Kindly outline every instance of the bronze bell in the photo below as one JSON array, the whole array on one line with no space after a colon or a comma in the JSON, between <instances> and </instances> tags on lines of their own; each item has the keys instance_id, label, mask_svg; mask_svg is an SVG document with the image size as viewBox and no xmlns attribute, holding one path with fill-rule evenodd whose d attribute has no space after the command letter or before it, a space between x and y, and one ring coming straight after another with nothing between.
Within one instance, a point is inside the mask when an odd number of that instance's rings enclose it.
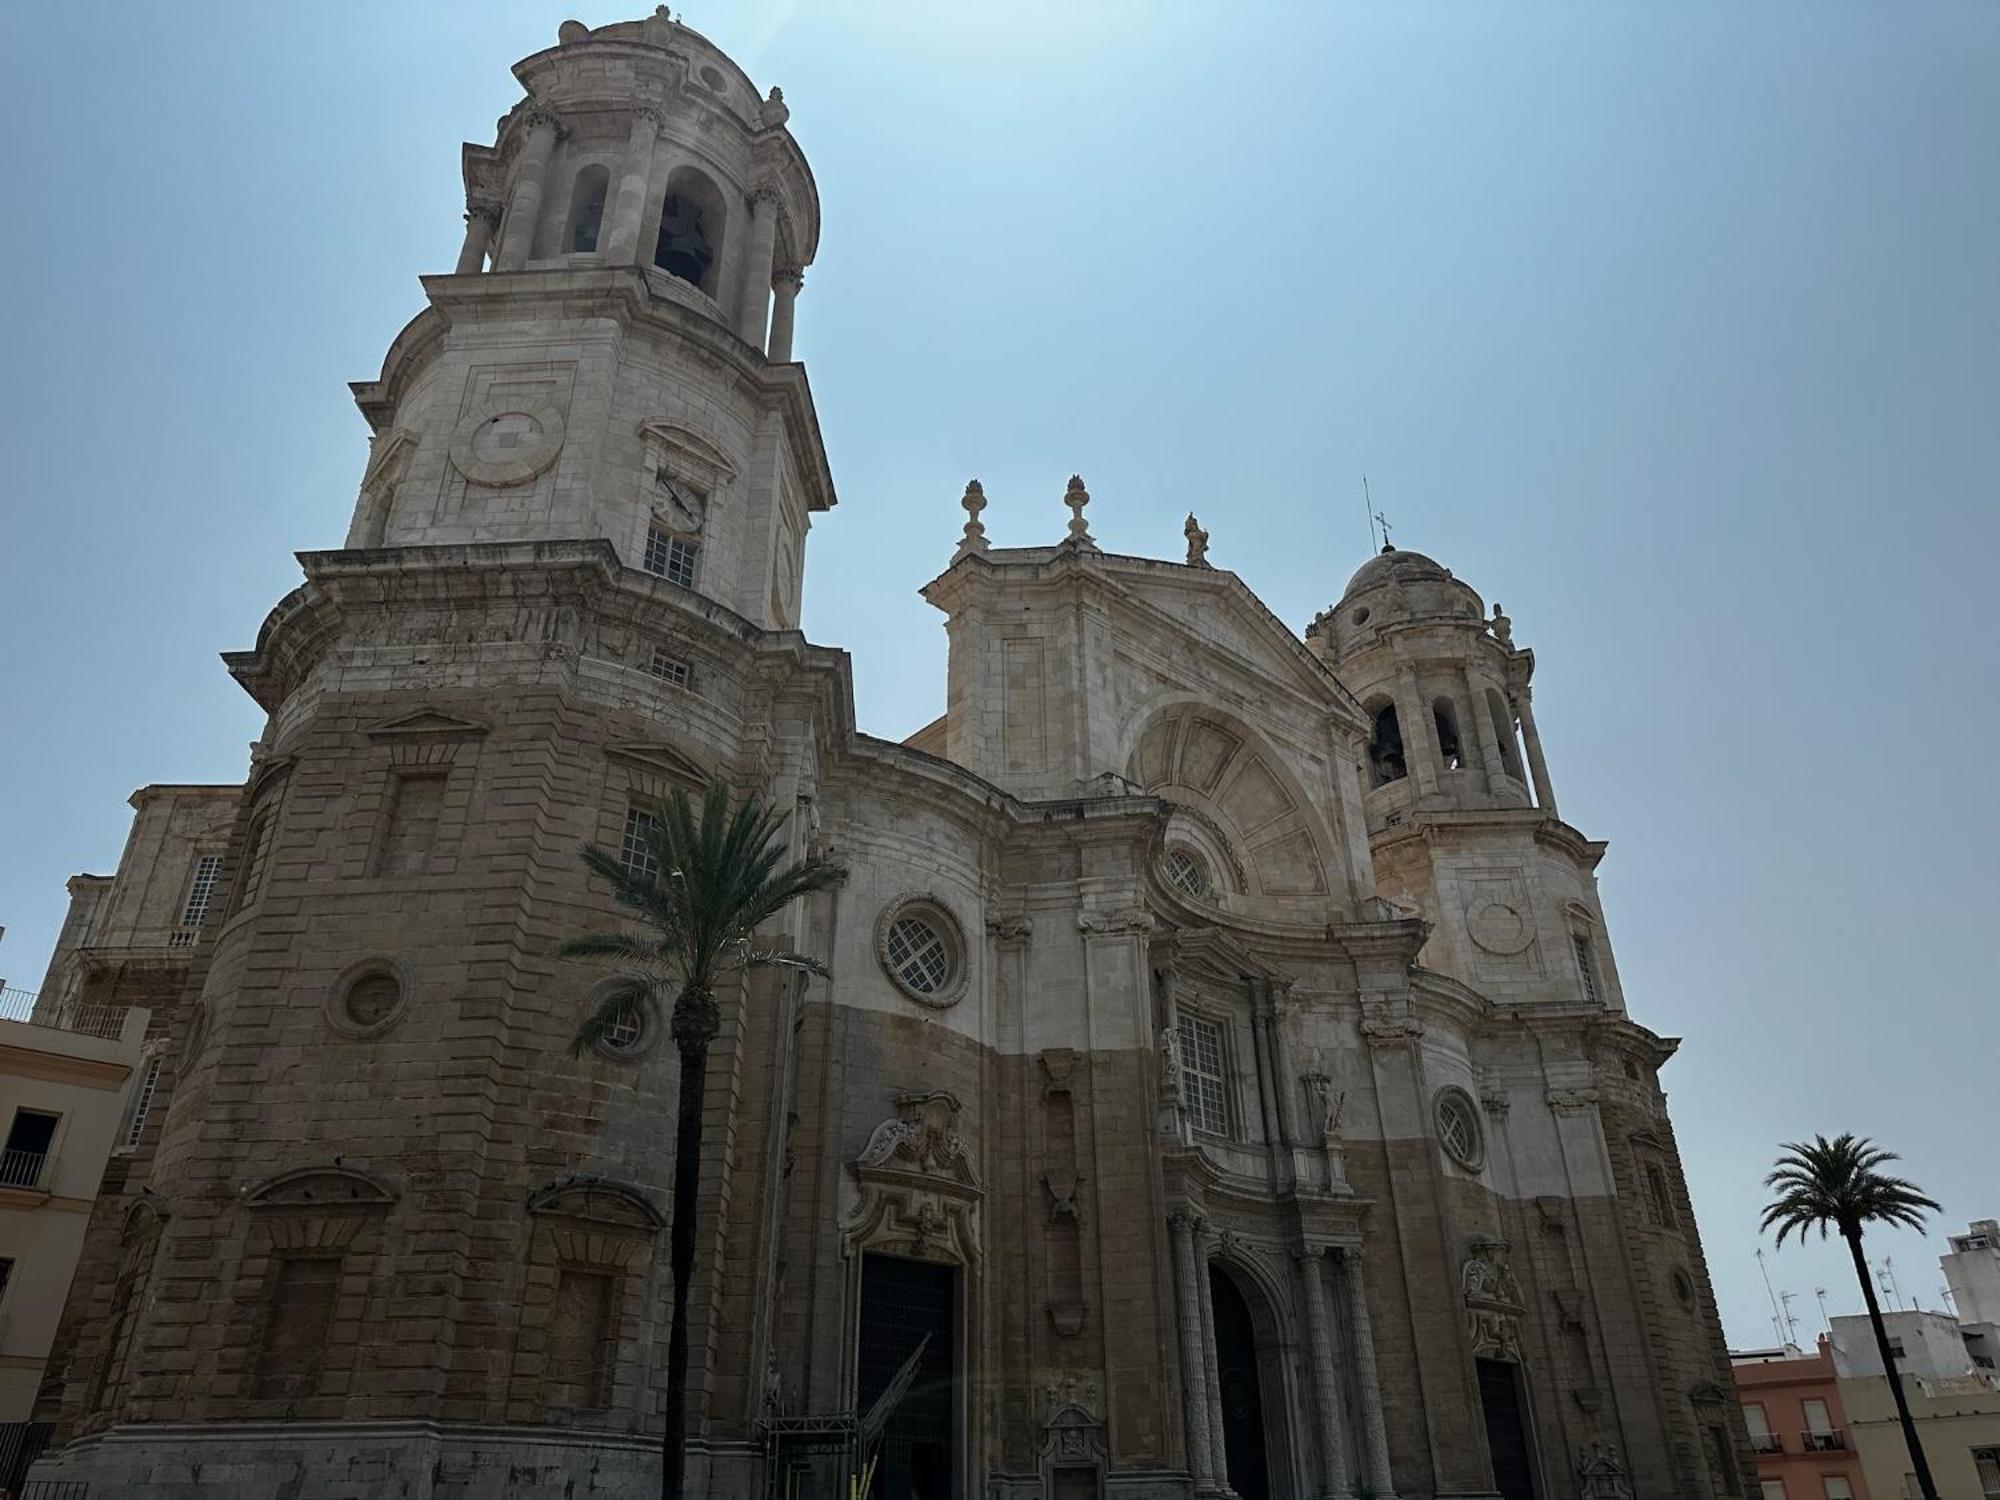
<instances>
[{"instance_id":1,"label":"bronze bell","mask_svg":"<svg viewBox=\"0 0 2000 1500\"><path fill-rule=\"evenodd\" d=\"M678 195L668 195L663 204L655 263L676 277L697 285L701 283L713 259L713 251L702 231L700 210L695 204Z\"/></svg>"}]
</instances>

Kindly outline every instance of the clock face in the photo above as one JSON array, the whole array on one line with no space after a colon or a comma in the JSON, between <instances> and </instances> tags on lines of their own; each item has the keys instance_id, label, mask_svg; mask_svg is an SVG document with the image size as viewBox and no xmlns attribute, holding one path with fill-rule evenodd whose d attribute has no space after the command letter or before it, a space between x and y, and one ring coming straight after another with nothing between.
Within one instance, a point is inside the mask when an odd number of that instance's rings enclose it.
<instances>
[{"instance_id":1,"label":"clock face","mask_svg":"<svg viewBox=\"0 0 2000 1500\"><path fill-rule=\"evenodd\" d=\"M673 526L690 531L699 531L705 519L705 501L699 492L678 482L663 470L657 474L657 483L665 501L664 509L666 517Z\"/></svg>"}]
</instances>

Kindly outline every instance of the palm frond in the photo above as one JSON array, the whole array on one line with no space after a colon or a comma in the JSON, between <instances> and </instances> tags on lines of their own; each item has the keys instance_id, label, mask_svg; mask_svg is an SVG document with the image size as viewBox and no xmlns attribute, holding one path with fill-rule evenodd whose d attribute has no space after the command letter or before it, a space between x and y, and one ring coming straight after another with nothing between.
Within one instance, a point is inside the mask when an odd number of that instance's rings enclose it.
<instances>
[{"instance_id":1,"label":"palm frond","mask_svg":"<svg viewBox=\"0 0 2000 1500\"><path fill-rule=\"evenodd\" d=\"M1811 1142L1786 1142L1764 1183L1777 1194L1762 1212L1761 1228L1776 1231L1780 1248L1794 1232L1802 1239L1815 1228L1822 1238L1835 1231L1848 1238L1858 1238L1865 1225L1878 1222L1923 1230L1924 1213L1941 1211L1940 1205L1922 1193L1914 1183L1878 1170L1899 1157L1866 1139L1845 1134L1835 1137L1815 1136Z\"/></svg>"},{"instance_id":2,"label":"palm frond","mask_svg":"<svg viewBox=\"0 0 2000 1500\"><path fill-rule=\"evenodd\" d=\"M649 974L623 971L603 986L598 1002L580 1025L570 1045L570 1055L574 1058L602 1040L644 1008L657 989L657 981Z\"/></svg>"},{"instance_id":3,"label":"palm frond","mask_svg":"<svg viewBox=\"0 0 2000 1500\"><path fill-rule=\"evenodd\" d=\"M777 967L806 972L818 977L825 977L829 971L821 961L810 956L783 949L755 949L744 945L736 966L746 969Z\"/></svg>"}]
</instances>

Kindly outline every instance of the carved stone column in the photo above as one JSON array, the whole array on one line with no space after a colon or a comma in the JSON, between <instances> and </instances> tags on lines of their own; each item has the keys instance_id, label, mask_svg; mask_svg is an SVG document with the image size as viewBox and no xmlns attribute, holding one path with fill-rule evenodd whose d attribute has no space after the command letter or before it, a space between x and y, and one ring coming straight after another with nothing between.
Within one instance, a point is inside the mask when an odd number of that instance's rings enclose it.
<instances>
[{"instance_id":1,"label":"carved stone column","mask_svg":"<svg viewBox=\"0 0 2000 1500\"><path fill-rule=\"evenodd\" d=\"M605 248L605 263L616 267L636 263L646 201L649 192L659 122L656 110L643 106L635 110L611 208Z\"/></svg>"},{"instance_id":2,"label":"carved stone column","mask_svg":"<svg viewBox=\"0 0 2000 1500\"><path fill-rule=\"evenodd\" d=\"M1315 1416L1323 1463L1323 1495L1334 1497L1352 1497L1350 1466L1341 1431L1335 1348L1324 1278L1325 1247L1310 1245L1296 1255L1304 1287L1309 1353L1314 1380Z\"/></svg>"},{"instance_id":3,"label":"carved stone column","mask_svg":"<svg viewBox=\"0 0 2000 1500\"><path fill-rule=\"evenodd\" d=\"M776 238L777 190L765 184L753 191L749 242L743 266L740 300L737 316L737 334L746 342L763 350L771 297Z\"/></svg>"},{"instance_id":4,"label":"carved stone column","mask_svg":"<svg viewBox=\"0 0 2000 1500\"><path fill-rule=\"evenodd\" d=\"M783 363L792 361L795 317L795 301L803 283L802 268L788 265L778 267L773 274L773 290L774 296L767 357L772 363Z\"/></svg>"},{"instance_id":5,"label":"carved stone column","mask_svg":"<svg viewBox=\"0 0 2000 1500\"><path fill-rule=\"evenodd\" d=\"M1552 818L1558 815L1551 780L1532 712L1530 687L1524 682L1516 691L1514 705L1518 714L1531 776L1534 786L1537 806Z\"/></svg>"},{"instance_id":6,"label":"carved stone column","mask_svg":"<svg viewBox=\"0 0 2000 1500\"><path fill-rule=\"evenodd\" d=\"M1396 679L1398 711L1401 718L1406 770L1416 780L1420 795L1431 796L1439 791L1438 753L1428 704L1424 701L1413 669L1405 667L1398 671Z\"/></svg>"},{"instance_id":7,"label":"carved stone column","mask_svg":"<svg viewBox=\"0 0 2000 1500\"><path fill-rule=\"evenodd\" d=\"M1370 1494L1382 1500L1395 1500L1387 1442L1383 1403L1367 1305L1361 1254L1358 1249L1345 1252L1342 1268L1347 1297L1349 1320L1354 1339L1353 1364L1357 1380L1361 1424L1363 1466Z\"/></svg>"},{"instance_id":8,"label":"carved stone column","mask_svg":"<svg viewBox=\"0 0 2000 1500\"><path fill-rule=\"evenodd\" d=\"M1176 1270L1177 1315L1189 1470L1198 1488L1211 1484L1215 1474L1214 1447L1210 1431L1206 1381L1203 1372L1210 1362L1205 1340L1199 1279L1205 1270L1198 1254L1196 1243L1197 1216L1182 1209L1169 1215Z\"/></svg>"},{"instance_id":9,"label":"carved stone column","mask_svg":"<svg viewBox=\"0 0 2000 1500\"><path fill-rule=\"evenodd\" d=\"M528 134L517 165L515 180L494 270L511 271L523 268L530 257L546 188L547 171L559 131L559 121L546 111L534 110L527 115Z\"/></svg>"},{"instance_id":10,"label":"carved stone column","mask_svg":"<svg viewBox=\"0 0 2000 1500\"><path fill-rule=\"evenodd\" d=\"M1497 800L1507 792L1510 784L1490 713L1486 710L1484 693L1468 665L1464 673L1468 699L1467 709L1472 721L1490 794Z\"/></svg>"},{"instance_id":11,"label":"carved stone column","mask_svg":"<svg viewBox=\"0 0 2000 1500\"><path fill-rule=\"evenodd\" d=\"M498 205L487 203L470 205L465 214L467 230L455 268L455 274L478 274L484 270L488 247L501 218L501 211Z\"/></svg>"},{"instance_id":12,"label":"carved stone column","mask_svg":"<svg viewBox=\"0 0 2000 1500\"><path fill-rule=\"evenodd\" d=\"M1212 1441L1210 1485L1216 1491L1227 1492L1227 1457L1219 1379L1219 1362L1217 1358L1209 1267L1204 1236L1197 1236L1197 1287L1199 1296L1203 1351L1203 1386Z\"/></svg>"}]
</instances>

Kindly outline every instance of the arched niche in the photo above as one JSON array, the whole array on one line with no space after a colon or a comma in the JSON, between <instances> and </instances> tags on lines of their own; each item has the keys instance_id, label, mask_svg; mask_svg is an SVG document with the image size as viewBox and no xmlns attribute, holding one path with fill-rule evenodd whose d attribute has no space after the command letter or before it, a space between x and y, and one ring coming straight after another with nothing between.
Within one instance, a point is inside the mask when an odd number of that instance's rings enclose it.
<instances>
[{"instance_id":1,"label":"arched niche","mask_svg":"<svg viewBox=\"0 0 2000 1500\"><path fill-rule=\"evenodd\" d=\"M725 198L712 179L698 167L683 164L670 174L662 202L653 259L655 266L696 287L712 298L718 298L728 244L728 214Z\"/></svg>"},{"instance_id":2,"label":"arched niche","mask_svg":"<svg viewBox=\"0 0 2000 1500\"><path fill-rule=\"evenodd\" d=\"M1259 733L1232 715L1205 703L1186 701L1155 709L1134 739L1125 775L1144 790L1176 805L1178 818L1207 836L1190 840L1220 858L1212 860L1224 886L1240 882L1240 889L1222 897L1225 907L1237 899L1297 905L1319 904L1328 894L1327 867L1332 843L1315 809L1285 762Z\"/></svg>"},{"instance_id":3,"label":"arched niche","mask_svg":"<svg viewBox=\"0 0 2000 1500\"><path fill-rule=\"evenodd\" d=\"M561 250L562 254L584 254L596 252L599 248L610 181L609 168L601 163L589 163L580 167L574 177L568 211L565 218Z\"/></svg>"}]
</instances>

